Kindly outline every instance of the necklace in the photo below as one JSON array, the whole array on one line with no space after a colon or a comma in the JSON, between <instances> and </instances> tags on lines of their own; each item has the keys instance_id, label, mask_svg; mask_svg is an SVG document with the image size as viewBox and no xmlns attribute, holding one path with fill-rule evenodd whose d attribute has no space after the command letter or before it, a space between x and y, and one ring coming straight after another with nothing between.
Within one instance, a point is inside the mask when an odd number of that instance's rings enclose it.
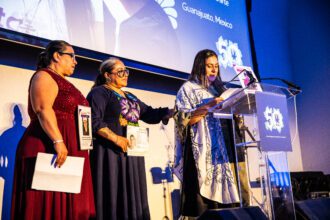
<instances>
[{"instance_id":1,"label":"necklace","mask_svg":"<svg viewBox=\"0 0 330 220\"><path fill-rule=\"evenodd\" d=\"M108 89L112 90L117 93L123 97L127 98L126 97L125 92L120 89L113 86L107 84L103 84L104 87Z\"/></svg>"}]
</instances>

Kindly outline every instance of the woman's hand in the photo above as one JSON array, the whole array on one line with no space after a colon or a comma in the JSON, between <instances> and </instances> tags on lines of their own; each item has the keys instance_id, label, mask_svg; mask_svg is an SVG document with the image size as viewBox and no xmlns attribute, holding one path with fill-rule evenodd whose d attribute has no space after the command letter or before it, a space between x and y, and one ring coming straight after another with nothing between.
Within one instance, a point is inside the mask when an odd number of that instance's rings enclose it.
<instances>
[{"instance_id":1,"label":"woman's hand","mask_svg":"<svg viewBox=\"0 0 330 220\"><path fill-rule=\"evenodd\" d=\"M127 148L128 148L130 144L129 145L129 140L127 138L117 135L117 141L116 139L115 144L121 148L122 148L123 152L127 152Z\"/></svg>"},{"instance_id":2,"label":"woman's hand","mask_svg":"<svg viewBox=\"0 0 330 220\"><path fill-rule=\"evenodd\" d=\"M54 148L57 154L57 157L55 163L57 167L58 165L59 169L64 163L67 157L68 153L68 151L65 144L62 142L57 142L59 143L54 143Z\"/></svg>"},{"instance_id":3,"label":"woman's hand","mask_svg":"<svg viewBox=\"0 0 330 220\"><path fill-rule=\"evenodd\" d=\"M111 141L119 147L122 148L123 152L127 152L127 148L129 145L129 140L126 138L116 134L107 127L106 127L99 129L97 132L99 135Z\"/></svg>"},{"instance_id":4,"label":"woman's hand","mask_svg":"<svg viewBox=\"0 0 330 220\"><path fill-rule=\"evenodd\" d=\"M217 97L215 98L208 103L206 104L208 108L214 107L214 106L218 104L222 101L225 100L221 97Z\"/></svg>"},{"instance_id":5,"label":"woman's hand","mask_svg":"<svg viewBox=\"0 0 330 220\"><path fill-rule=\"evenodd\" d=\"M201 106L195 110L192 114L191 121L190 119L189 125L192 125L198 122L204 117L207 115L209 108L213 107L220 103L224 99L221 97L217 97L205 104L206 105Z\"/></svg>"}]
</instances>

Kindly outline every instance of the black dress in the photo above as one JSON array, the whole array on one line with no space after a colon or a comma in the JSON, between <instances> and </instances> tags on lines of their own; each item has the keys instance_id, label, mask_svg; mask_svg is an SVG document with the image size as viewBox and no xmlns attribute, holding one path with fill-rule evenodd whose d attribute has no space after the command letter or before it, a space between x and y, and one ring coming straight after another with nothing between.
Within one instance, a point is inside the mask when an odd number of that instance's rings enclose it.
<instances>
[{"instance_id":1,"label":"black dress","mask_svg":"<svg viewBox=\"0 0 330 220\"><path fill-rule=\"evenodd\" d=\"M137 124L139 119L150 124L154 124L159 123L164 116L168 113L168 108L162 108L154 109L142 102L130 93L126 93L127 98L121 97L118 93L103 86L99 86L92 89L87 98L92 108L92 115L93 131L95 135L94 146L94 150L90 153L94 187L97 216L97 219L109 219L113 220L120 219L150 219L149 207L148 204L145 165L144 157L129 157L116 145L112 142L96 134L99 129L107 127L119 136L126 136L126 128L127 124Z\"/></svg>"}]
</instances>

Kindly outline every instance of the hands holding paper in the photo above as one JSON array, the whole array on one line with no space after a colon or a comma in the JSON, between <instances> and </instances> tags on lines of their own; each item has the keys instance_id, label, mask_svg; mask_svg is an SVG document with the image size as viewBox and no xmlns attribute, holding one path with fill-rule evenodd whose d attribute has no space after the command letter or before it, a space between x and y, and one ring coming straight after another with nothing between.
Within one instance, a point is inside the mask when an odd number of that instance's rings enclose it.
<instances>
[{"instance_id":1,"label":"hands holding paper","mask_svg":"<svg viewBox=\"0 0 330 220\"><path fill-rule=\"evenodd\" d=\"M68 154L68 150L67 150L66 146L63 141L61 142L54 142L54 148L57 154L56 160L55 162L57 167L58 165L59 169L64 163L66 159Z\"/></svg>"},{"instance_id":2,"label":"hands holding paper","mask_svg":"<svg viewBox=\"0 0 330 220\"><path fill-rule=\"evenodd\" d=\"M116 145L120 147L121 149L122 147L123 152L127 152L127 148L128 148L130 144L128 139L122 136L117 135L119 136L117 136L118 138L116 142Z\"/></svg>"},{"instance_id":3,"label":"hands holding paper","mask_svg":"<svg viewBox=\"0 0 330 220\"><path fill-rule=\"evenodd\" d=\"M194 111L192 112L192 116L190 120L189 125L192 125L200 121L208 112L209 108L213 107L218 104L222 101L223 101L223 98L221 97L216 97L207 103L199 107Z\"/></svg>"},{"instance_id":4,"label":"hands holding paper","mask_svg":"<svg viewBox=\"0 0 330 220\"><path fill-rule=\"evenodd\" d=\"M220 97L216 97L212 100L206 104L207 110L212 107L213 107L218 104L222 101L224 100L221 96Z\"/></svg>"}]
</instances>

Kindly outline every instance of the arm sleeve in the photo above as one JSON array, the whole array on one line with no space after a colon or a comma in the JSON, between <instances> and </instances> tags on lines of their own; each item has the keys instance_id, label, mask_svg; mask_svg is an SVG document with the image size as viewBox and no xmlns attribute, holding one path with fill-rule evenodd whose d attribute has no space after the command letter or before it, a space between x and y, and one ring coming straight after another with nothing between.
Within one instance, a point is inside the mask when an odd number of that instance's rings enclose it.
<instances>
[{"instance_id":1,"label":"arm sleeve","mask_svg":"<svg viewBox=\"0 0 330 220\"><path fill-rule=\"evenodd\" d=\"M156 124L160 122L163 118L163 117L167 115L169 111L169 108L153 108L150 106L139 100L138 101L141 111L140 114L140 120L141 120L149 124Z\"/></svg>"},{"instance_id":2,"label":"arm sleeve","mask_svg":"<svg viewBox=\"0 0 330 220\"><path fill-rule=\"evenodd\" d=\"M175 112L174 118L173 116L176 126L176 136L177 134L179 138L183 140L184 138L185 130L187 127L191 118L192 113L195 109L192 103L192 99L189 95L191 91L190 91L184 86L182 87L181 87L177 94L176 100L175 103Z\"/></svg>"},{"instance_id":3,"label":"arm sleeve","mask_svg":"<svg viewBox=\"0 0 330 220\"><path fill-rule=\"evenodd\" d=\"M185 112L186 113L190 113L196 110L197 106L197 100L194 100L195 96L194 98L192 90L186 85L185 85L181 87L177 94L175 102L175 107L177 111Z\"/></svg>"},{"instance_id":4,"label":"arm sleeve","mask_svg":"<svg viewBox=\"0 0 330 220\"><path fill-rule=\"evenodd\" d=\"M87 95L87 99L91 107L92 117L92 122L93 132L95 133L102 128L108 127L107 123L102 119L104 119L104 115L107 104L107 100L109 100L109 96L106 92L99 89L94 89Z\"/></svg>"}]
</instances>

